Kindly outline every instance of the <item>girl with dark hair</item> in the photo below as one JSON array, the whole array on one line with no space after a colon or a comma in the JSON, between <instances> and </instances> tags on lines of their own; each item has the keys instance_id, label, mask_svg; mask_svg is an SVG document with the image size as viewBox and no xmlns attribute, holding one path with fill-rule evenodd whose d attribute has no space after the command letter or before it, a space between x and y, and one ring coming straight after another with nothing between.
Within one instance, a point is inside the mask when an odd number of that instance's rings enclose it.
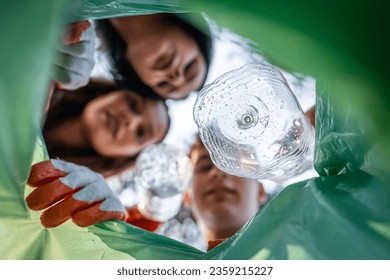
<instances>
[{"instance_id":1,"label":"girl with dark hair","mask_svg":"<svg viewBox=\"0 0 390 280\"><path fill-rule=\"evenodd\" d=\"M101 173L106 177L117 174L132 166L137 155L142 149L151 144L161 142L167 133L170 123L167 106L164 101L145 97L107 82L93 80L86 86L74 91L69 91L57 89L52 98L43 130L44 137L49 154L51 158L58 158L88 167L97 172Z\"/></svg>"},{"instance_id":2,"label":"girl with dark hair","mask_svg":"<svg viewBox=\"0 0 390 280\"><path fill-rule=\"evenodd\" d=\"M208 70L211 48L211 39L208 32L190 23L189 19L185 19L183 14L172 14L163 13L151 15L130 16L98 21L98 32L101 36L110 54L113 65L113 74L116 80L123 86L140 92L146 96L158 96L162 98L181 99L187 97L191 91L198 90L203 86ZM197 15L198 19L206 23L201 16Z\"/></svg>"}]
</instances>

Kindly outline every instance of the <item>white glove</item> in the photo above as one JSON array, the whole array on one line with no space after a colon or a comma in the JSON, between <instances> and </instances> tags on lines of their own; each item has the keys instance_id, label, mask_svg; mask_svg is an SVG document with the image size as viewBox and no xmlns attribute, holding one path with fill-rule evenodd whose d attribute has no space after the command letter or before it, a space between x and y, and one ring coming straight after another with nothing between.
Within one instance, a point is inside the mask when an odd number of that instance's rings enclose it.
<instances>
[{"instance_id":1,"label":"white glove","mask_svg":"<svg viewBox=\"0 0 390 280\"><path fill-rule=\"evenodd\" d=\"M127 216L126 210L120 201L111 190L103 177L99 174L85 167L60 160L47 160L33 165L31 171L30 176L27 183L36 189L26 197L27 204L31 210L41 210L46 209L41 216L42 225L48 228L55 227L70 219L76 224L80 226L87 226L104 221L116 219L126 220Z\"/></svg>"},{"instance_id":2,"label":"white glove","mask_svg":"<svg viewBox=\"0 0 390 280\"><path fill-rule=\"evenodd\" d=\"M90 75L94 65L94 61L95 41L96 35L94 27L89 21L83 21L82 22L74 23L68 26L68 29L62 39L62 43L56 48L56 54L54 62L55 68L53 77L57 84L57 87L68 90L74 90L83 86L89 82Z\"/></svg>"}]
</instances>

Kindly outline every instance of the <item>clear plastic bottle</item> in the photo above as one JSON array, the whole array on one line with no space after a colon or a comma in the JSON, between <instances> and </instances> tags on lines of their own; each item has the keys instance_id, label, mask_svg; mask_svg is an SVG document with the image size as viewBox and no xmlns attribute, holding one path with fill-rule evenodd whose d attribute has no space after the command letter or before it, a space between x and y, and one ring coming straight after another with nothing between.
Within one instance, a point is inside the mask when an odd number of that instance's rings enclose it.
<instances>
[{"instance_id":1,"label":"clear plastic bottle","mask_svg":"<svg viewBox=\"0 0 390 280\"><path fill-rule=\"evenodd\" d=\"M211 158L215 165L222 170L233 175L258 179L267 179L277 181L282 181L301 173L311 168L313 163L314 131L301 108L282 73L277 69L270 65L255 63L249 63L238 69L228 72L201 90L195 103L193 113L202 141L210 153Z\"/></svg>"},{"instance_id":2,"label":"clear plastic bottle","mask_svg":"<svg viewBox=\"0 0 390 280\"><path fill-rule=\"evenodd\" d=\"M176 215L180 209L182 202L182 196L184 191L188 186L192 176L192 167L189 158L185 155L176 147L162 143L149 146L137 157L136 164L136 169L135 180L140 197L140 201L138 204L138 210L146 218L156 221L165 221Z\"/></svg>"}]
</instances>

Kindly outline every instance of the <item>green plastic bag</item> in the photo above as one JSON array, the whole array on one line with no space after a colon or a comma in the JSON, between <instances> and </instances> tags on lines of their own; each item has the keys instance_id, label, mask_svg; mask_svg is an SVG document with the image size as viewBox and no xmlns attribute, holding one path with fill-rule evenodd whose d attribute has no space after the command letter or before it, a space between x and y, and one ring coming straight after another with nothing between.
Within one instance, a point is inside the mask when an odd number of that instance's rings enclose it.
<instances>
[{"instance_id":1,"label":"green plastic bag","mask_svg":"<svg viewBox=\"0 0 390 280\"><path fill-rule=\"evenodd\" d=\"M383 43L381 26L385 18L384 1L313 1L304 0L294 1L182 1L116 1L86 0L82 2L57 0L49 3L36 0L25 3L6 0L0 16L0 25L4 31L0 33L0 57L3 64L0 79L0 259L390 259L390 190L385 182L389 178L390 132L388 126L390 98L387 94L390 82L387 78L387 51ZM39 212L32 212L27 209L24 199L30 190L25 184L32 162L47 158L40 134L43 108L48 87L52 50L61 24L78 19L154 13L160 11L169 12L192 11L204 11L220 24L254 40L274 63L289 70L297 70L317 78L316 147L316 169L322 177L298 183L288 187L279 194L251 221L230 239L206 253L176 241L116 221L106 222L87 228L79 228L69 222L57 228L45 229L39 223Z\"/></svg>"},{"instance_id":2,"label":"green plastic bag","mask_svg":"<svg viewBox=\"0 0 390 280\"><path fill-rule=\"evenodd\" d=\"M1 94L0 111L1 136L0 141L0 259L168 259L194 259L203 253L198 250L182 243L146 231L121 222L109 222L87 228L80 228L69 222L57 228L45 230L40 223L40 212L29 211L24 199L32 191L30 187L25 186L30 167L34 163L48 158L40 135L43 107L48 89L50 62L52 58L52 50L60 24L69 20L63 1L55 1L50 5L30 4L8 1L7 12L1 15L1 26L8 26L7 32L1 34L0 41L5 42L1 47L1 61L10 67L3 68L0 83ZM26 19L33 20L27 32L25 23ZM99 5L95 5L95 9L99 11ZM47 24L48 20L54 24Z\"/></svg>"}]
</instances>

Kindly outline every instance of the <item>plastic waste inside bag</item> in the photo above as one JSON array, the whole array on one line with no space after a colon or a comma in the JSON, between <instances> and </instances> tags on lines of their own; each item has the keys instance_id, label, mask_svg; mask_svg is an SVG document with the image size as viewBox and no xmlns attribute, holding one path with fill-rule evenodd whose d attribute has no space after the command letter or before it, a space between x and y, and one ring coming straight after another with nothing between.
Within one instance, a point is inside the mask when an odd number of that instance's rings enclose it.
<instances>
[{"instance_id":1,"label":"plastic waste inside bag","mask_svg":"<svg viewBox=\"0 0 390 280\"><path fill-rule=\"evenodd\" d=\"M148 147L139 155L136 161L135 181L140 197L140 201L137 208L144 217L157 221L165 221L176 215L180 209L182 202L182 195L184 191L188 186L192 175L192 167L189 158L177 148L171 145L160 143Z\"/></svg>"},{"instance_id":2,"label":"plastic waste inside bag","mask_svg":"<svg viewBox=\"0 0 390 280\"><path fill-rule=\"evenodd\" d=\"M194 118L199 130L201 140L209 151L213 162L217 167L226 172L237 176L278 181L282 181L305 171L313 166L314 137L314 131L301 108L282 73L277 69L269 65L257 63L249 63L240 68L224 74L213 83L202 89L197 98L194 108Z\"/></svg>"}]
</instances>

